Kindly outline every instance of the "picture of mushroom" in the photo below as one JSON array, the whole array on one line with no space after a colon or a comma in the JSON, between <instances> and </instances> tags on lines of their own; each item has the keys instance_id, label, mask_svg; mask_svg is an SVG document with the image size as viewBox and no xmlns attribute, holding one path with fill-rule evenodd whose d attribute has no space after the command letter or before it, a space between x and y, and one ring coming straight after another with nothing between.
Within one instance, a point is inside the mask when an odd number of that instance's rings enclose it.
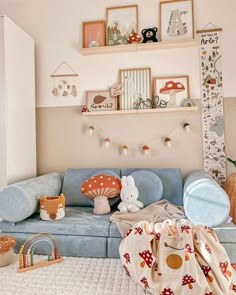
<instances>
[{"instance_id":1,"label":"picture of mushroom","mask_svg":"<svg viewBox=\"0 0 236 295\"><path fill-rule=\"evenodd\" d=\"M187 233L189 233L189 230L192 229L188 226L181 226L181 232L185 232L184 231Z\"/></svg>"},{"instance_id":2,"label":"picture of mushroom","mask_svg":"<svg viewBox=\"0 0 236 295\"><path fill-rule=\"evenodd\" d=\"M111 140L112 139L107 138L106 137L104 141L106 148L110 148L109 147Z\"/></svg>"},{"instance_id":3,"label":"picture of mushroom","mask_svg":"<svg viewBox=\"0 0 236 295\"><path fill-rule=\"evenodd\" d=\"M189 275L187 274L183 277L182 282L182 286L188 285L189 289L192 289L193 288L192 283L195 283L195 280Z\"/></svg>"},{"instance_id":4,"label":"picture of mushroom","mask_svg":"<svg viewBox=\"0 0 236 295\"><path fill-rule=\"evenodd\" d=\"M149 286L148 283L147 278L143 277L140 281L144 284L144 288L146 289L150 287Z\"/></svg>"},{"instance_id":5,"label":"picture of mushroom","mask_svg":"<svg viewBox=\"0 0 236 295\"><path fill-rule=\"evenodd\" d=\"M149 146L145 145L143 147L144 154L147 155L148 155L150 148Z\"/></svg>"},{"instance_id":6,"label":"picture of mushroom","mask_svg":"<svg viewBox=\"0 0 236 295\"><path fill-rule=\"evenodd\" d=\"M212 254L212 251L208 244L206 242L205 246L205 250L206 249L208 253Z\"/></svg>"},{"instance_id":7,"label":"picture of mushroom","mask_svg":"<svg viewBox=\"0 0 236 295\"><path fill-rule=\"evenodd\" d=\"M188 123L184 123L183 127L185 131L185 132L189 133L191 129L190 126L190 124Z\"/></svg>"},{"instance_id":8,"label":"picture of mushroom","mask_svg":"<svg viewBox=\"0 0 236 295\"><path fill-rule=\"evenodd\" d=\"M171 145L171 138L167 137L164 139L164 140L166 147L169 147L170 149Z\"/></svg>"},{"instance_id":9,"label":"picture of mushroom","mask_svg":"<svg viewBox=\"0 0 236 295\"><path fill-rule=\"evenodd\" d=\"M209 281L209 282L213 282L213 277L208 273L211 271L211 267L210 266L206 266L202 265L201 268L202 269L205 276Z\"/></svg>"},{"instance_id":10,"label":"picture of mushroom","mask_svg":"<svg viewBox=\"0 0 236 295\"><path fill-rule=\"evenodd\" d=\"M135 231L134 234L138 234L142 235L143 231L144 230L140 227L135 227Z\"/></svg>"},{"instance_id":11,"label":"picture of mushroom","mask_svg":"<svg viewBox=\"0 0 236 295\"><path fill-rule=\"evenodd\" d=\"M160 295L175 295L172 289L170 288L164 288Z\"/></svg>"},{"instance_id":12,"label":"picture of mushroom","mask_svg":"<svg viewBox=\"0 0 236 295\"><path fill-rule=\"evenodd\" d=\"M220 263L219 265L222 273L228 280L227 276L231 277L232 275L231 271L227 270L228 266L228 262L227 261L225 262L220 262Z\"/></svg>"},{"instance_id":13,"label":"picture of mushroom","mask_svg":"<svg viewBox=\"0 0 236 295\"><path fill-rule=\"evenodd\" d=\"M235 291L236 291L236 285L234 283L232 286L232 290Z\"/></svg>"},{"instance_id":14,"label":"picture of mushroom","mask_svg":"<svg viewBox=\"0 0 236 295\"><path fill-rule=\"evenodd\" d=\"M122 147L122 151L125 156L127 156L128 152L128 146L127 145L123 145Z\"/></svg>"},{"instance_id":15,"label":"picture of mushroom","mask_svg":"<svg viewBox=\"0 0 236 295\"><path fill-rule=\"evenodd\" d=\"M128 230L124 237L125 237L129 236L132 231L132 228Z\"/></svg>"},{"instance_id":16,"label":"picture of mushroom","mask_svg":"<svg viewBox=\"0 0 236 295\"><path fill-rule=\"evenodd\" d=\"M185 259L187 262L190 258L189 252L190 253L194 253L194 251L189 244L186 244L185 249Z\"/></svg>"},{"instance_id":17,"label":"picture of mushroom","mask_svg":"<svg viewBox=\"0 0 236 295\"><path fill-rule=\"evenodd\" d=\"M128 38L127 41L130 43L137 43L141 41L141 37L135 32L133 33L131 33Z\"/></svg>"},{"instance_id":18,"label":"picture of mushroom","mask_svg":"<svg viewBox=\"0 0 236 295\"><path fill-rule=\"evenodd\" d=\"M130 255L127 253L126 253L122 256L126 259L126 263L130 263Z\"/></svg>"},{"instance_id":19,"label":"picture of mushroom","mask_svg":"<svg viewBox=\"0 0 236 295\"><path fill-rule=\"evenodd\" d=\"M89 129L89 135L93 135L95 129L94 126L90 126L88 127Z\"/></svg>"},{"instance_id":20,"label":"picture of mushroom","mask_svg":"<svg viewBox=\"0 0 236 295\"><path fill-rule=\"evenodd\" d=\"M145 251L139 253L139 256L144 259L142 261L140 264L141 267L143 268L145 265L146 263L148 267L151 268L153 259L152 254L149 250L145 250Z\"/></svg>"},{"instance_id":21,"label":"picture of mushroom","mask_svg":"<svg viewBox=\"0 0 236 295\"><path fill-rule=\"evenodd\" d=\"M120 194L121 186L121 180L117 177L111 175L99 174L95 176L93 176L84 182L81 187L81 192L89 198L93 200L94 200L94 211L93 209L94 214L106 214L110 212L109 198L113 198Z\"/></svg>"},{"instance_id":22,"label":"picture of mushroom","mask_svg":"<svg viewBox=\"0 0 236 295\"><path fill-rule=\"evenodd\" d=\"M167 81L162 87L160 90L160 94L165 94L169 95L169 103L171 106L175 106L176 104L176 94L185 90L185 88L183 84L177 81L178 82L172 81Z\"/></svg>"},{"instance_id":23,"label":"picture of mushroom","mask_svg":"<svg viewBox=\"0 0 236 295\"><path fill-rule=\"evenodd\" d=\"M209 292L208 292L204 295L213 295L211 291Z\"/></svg>"}]
</instances>

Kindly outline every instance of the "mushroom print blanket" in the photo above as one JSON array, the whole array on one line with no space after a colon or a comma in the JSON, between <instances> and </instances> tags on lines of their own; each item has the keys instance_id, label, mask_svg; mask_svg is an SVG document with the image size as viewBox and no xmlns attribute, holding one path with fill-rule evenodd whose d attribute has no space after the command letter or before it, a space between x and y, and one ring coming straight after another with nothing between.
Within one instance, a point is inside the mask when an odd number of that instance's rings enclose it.
<instances>
[{"instance_id":1,"label":"mushroom print blanket","mask_svg":"<svg viewBox=\"0 0 236 295\"><path fill-rule=\"evenodd\" d=\"M150 223L146 221L141 221L128 230L120 245L120 255L123 266L128 276L151 293L157 295L221 295L236 294L236 285L232 282L233 270L225 250L219 241L214 231L210 228L203 225L194 225L188 221L183 219L170 219L159 223Z\"/></svg>"}]
</instances>

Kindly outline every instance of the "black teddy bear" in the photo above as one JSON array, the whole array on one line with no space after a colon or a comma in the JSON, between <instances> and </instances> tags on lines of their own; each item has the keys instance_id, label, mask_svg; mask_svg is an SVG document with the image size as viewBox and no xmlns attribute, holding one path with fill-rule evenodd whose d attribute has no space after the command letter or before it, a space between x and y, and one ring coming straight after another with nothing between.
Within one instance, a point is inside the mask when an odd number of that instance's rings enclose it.
<instances>
[{"instance_id":1,"label":"black teddy bear","mask_svg":"<svg viewBox=\"0 0 236 295\"><path fill-rule=\"evenodd\" d=\"M143 39L142 43L158 42L158 40L156 36L157 31L158 31L157 27L152 27L154 28L144 29L142 31Z\"/></svg>"}]
</instances>

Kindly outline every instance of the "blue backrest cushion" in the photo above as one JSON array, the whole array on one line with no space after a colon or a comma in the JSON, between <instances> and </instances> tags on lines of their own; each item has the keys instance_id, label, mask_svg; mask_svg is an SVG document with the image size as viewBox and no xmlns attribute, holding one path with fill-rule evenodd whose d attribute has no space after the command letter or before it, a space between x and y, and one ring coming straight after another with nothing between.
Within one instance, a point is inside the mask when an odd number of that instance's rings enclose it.
<instances>
[{"instance_id":1,"label":"blue backrest cushion","mask_svg":"<svg viewBox=\"0 0 236 295\"><path fill-rule=\"evenodd\" d=\"M152 172L157 175L161 179L163 186L163 192L162 199L166 199L174 204L183 206L183 180L180 168L124 168L122 169L121 170L121 177L124 176L132 175L135 171L148 171Z\"/></svg>"},{"instance_id":2,"label":"blue backrest cushion","mask_svg":"<svg viewBox=\"0 0 236 295\"><path fill-rule=\"evenodd\" d=\"M94 206L90 199L81 193L81 186L84 182L85 181L96 174L100 174L101 173L105 174L114 175L114 173L120 177L120 169L118 168L68 168L65 173L62 190L62 193L64 193L66 200L66 205L69 206L79 206L90 207ZM113 202L117 202L118 198L114 198L114 199L113 201L112 199L110 204L113 204Z\"/></svg>"}]
</instances>

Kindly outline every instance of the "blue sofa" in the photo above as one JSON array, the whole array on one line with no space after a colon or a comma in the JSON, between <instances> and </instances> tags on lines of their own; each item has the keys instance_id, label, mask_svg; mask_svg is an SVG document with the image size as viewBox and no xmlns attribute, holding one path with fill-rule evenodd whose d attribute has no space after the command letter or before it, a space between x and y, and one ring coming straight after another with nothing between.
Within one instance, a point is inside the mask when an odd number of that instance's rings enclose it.
<instances>
[{"instance_id":1,"label":"blue sofa","mask_svg":"<svg viewBox=\"0 0 236 295\"><path fill-rule=\"evenodd\" d=\"M110 221L110 217L116 209L119 202L119 198L112 200L112 212L105 215L93 215L93 203L81 193L80 187L83 182L90 177L99 173L108 174L118 174L120 177L139 173L142 177L147 173L156 175L161 179L163 186L163 198L177 205L183 205L183 178L180 169L176 168L154 169L156 168L126 168L122 169L114 168L82 168L78 169L67 169L64 175L57 173L52 173L10 185L0 190L0 215L3 219L0 223L0 227L1 235L12 235L16 237L17 241L15 251L17 251L22 243L33 234L41 232L47 232L56 236L60 243L61 256L105 257L119 258L119 245L122 239L116 225ZM64 192L66 199L66 213L63 219L55 221L44 221L40 219L38 209L38 200L43 195L58 195ZM236 251L234 251L236 240L236 229L233 223L223 224L214 228L218 235L220 241L227 251L232 263L236 261ZM36 253L44 254L48 253L47 245L41 243L36 250ZM153 180L149 178L151 184Z\"/></svg>"}]
</instances>

